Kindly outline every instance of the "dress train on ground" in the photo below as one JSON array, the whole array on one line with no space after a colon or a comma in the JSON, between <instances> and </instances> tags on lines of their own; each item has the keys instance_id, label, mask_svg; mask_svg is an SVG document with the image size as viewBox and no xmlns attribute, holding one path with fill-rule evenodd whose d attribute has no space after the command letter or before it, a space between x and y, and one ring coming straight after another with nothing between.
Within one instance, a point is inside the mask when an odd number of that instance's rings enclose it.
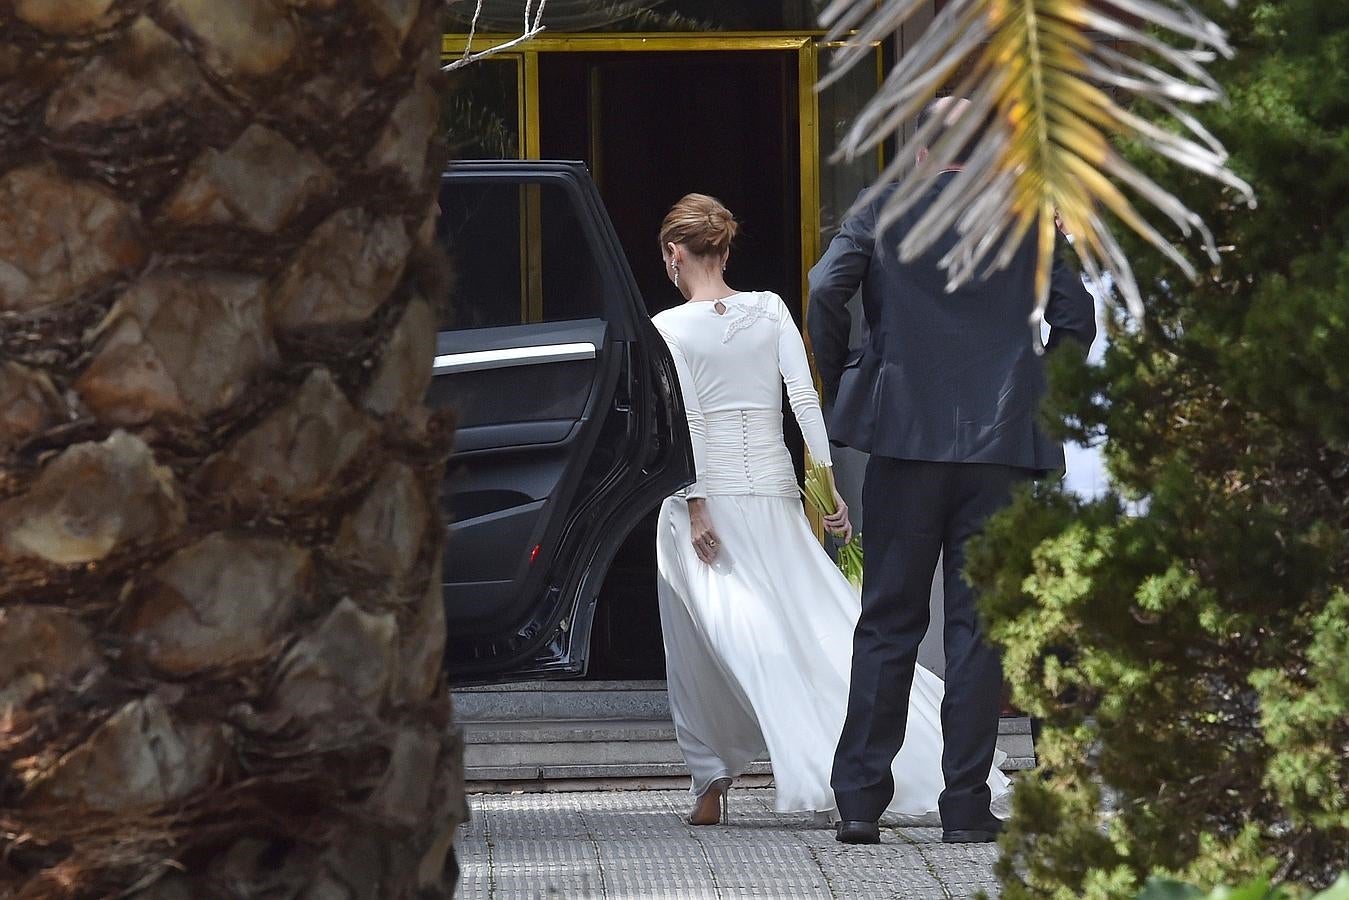
<instances>
[{"instance_id":1,"label":"dress train on ground","mask_svg":"<svg viewBox=\"0 0 1349 900\"><path fill-rule=\"evenodd\" d=\"M658 523L660 609L667 657L680 661L668 670L670 699L679 743L692 774L692 793L699 796L716 778L740 776L766 749L771 759L778 812L832 811L835 805L829 776L847 705L853 630L861 607L857 592L836 568L811 531L799 500L772 496L709 496L708 510L722 547L712 566L700 562L691 546L686 502L678 497L665 500ZM940 708L944 682L919 665L913 683L905 742L892 767L897 790L887 812L919 816L935 810L942 789ZM994 765L988 782L995 798L1009 791L1009 781Z\"/></svg>"}]
</instances>

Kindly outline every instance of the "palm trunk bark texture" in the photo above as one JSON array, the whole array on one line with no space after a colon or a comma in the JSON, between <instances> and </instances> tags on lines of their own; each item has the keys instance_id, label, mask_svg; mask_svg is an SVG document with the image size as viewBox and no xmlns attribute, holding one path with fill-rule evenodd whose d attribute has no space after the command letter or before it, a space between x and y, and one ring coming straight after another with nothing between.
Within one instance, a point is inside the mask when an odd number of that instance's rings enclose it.
<instances>
[{"instance_id":1,"label":"palm trunk bark texture","mask_svg":"<svg viewBox=\"0 0 1349 900\"><path fill-rule=\"evenodd\" d=\"M446 276L432 246L439 151L439 0L0 0L0 792L0 895L24 898L432 898L452 893L454 828L465 816L459 745L441 672L445 626L439 586L444 534L435 500L453 427L423 406Z\"/></svg>"}]
</instances>

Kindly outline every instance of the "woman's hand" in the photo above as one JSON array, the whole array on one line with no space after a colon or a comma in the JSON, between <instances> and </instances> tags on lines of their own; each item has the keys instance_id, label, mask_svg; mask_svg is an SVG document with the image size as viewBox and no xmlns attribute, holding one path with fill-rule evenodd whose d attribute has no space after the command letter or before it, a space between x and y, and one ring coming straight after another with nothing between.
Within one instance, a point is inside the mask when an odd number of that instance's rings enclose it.
<instances>
[{"instance_id":1,"label":"woman's hand","mask_svg":"<svg viewBox=\"0 0 1349 900\"><path fill-rule=\"evenodd\" d=\"M833 493L836 506L836 510L834 514L823 517L823 523L828 530L846 544L852 537L853 529L848 515L849 511L845 502L834 486Z\"/></svg>"},{"instance_id":2,"label":"woman's hand","mask_svg":"<svg viewBox=\"0 0 1349 900\"><path fill-rule=\"evenodd\" d=\"M711 565L715 560L720 548L720 541L713 527L704 498L693 498L688 501L688 506L692 544L698 557L703 563Z\"/></svg>"}]
</instances>

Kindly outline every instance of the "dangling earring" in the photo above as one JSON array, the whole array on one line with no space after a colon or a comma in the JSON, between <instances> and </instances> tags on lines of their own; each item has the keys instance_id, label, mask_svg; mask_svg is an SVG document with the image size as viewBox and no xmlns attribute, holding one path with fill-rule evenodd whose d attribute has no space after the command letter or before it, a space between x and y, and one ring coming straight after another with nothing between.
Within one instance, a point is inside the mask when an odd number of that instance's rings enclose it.
<instances>
[{"instance_id":1,"label":"dangling earring","mask_svg":"<svg viewBox=\"0 0 1349 900\"><path fill-rule=\"evenodd\" d=\"M673 274L674 272L673 282L675 287L678 288L679 286L679 268L677 264L672 264Z\"/></svg>"}]
</instances>

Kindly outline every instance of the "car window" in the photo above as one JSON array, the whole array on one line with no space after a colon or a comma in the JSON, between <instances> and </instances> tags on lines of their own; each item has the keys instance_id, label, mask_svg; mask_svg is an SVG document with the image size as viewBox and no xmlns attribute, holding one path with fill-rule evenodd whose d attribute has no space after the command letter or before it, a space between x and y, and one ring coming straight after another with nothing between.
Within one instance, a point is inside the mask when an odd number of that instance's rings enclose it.
<instances>
[{"instance_id":1,"label":"car window","mask_svg":"<svg viewBox=\"0 0 1349 900\"><path fill-rule=\"evenodd\" d=\"M440 311L440 330L453 330L596 318L604 318L604 286L594 249L576 212L576 203L562 184L464 180L447 181L441 189L437 238L451 260L453 285L452 301Z\"/></svg>"}]
</instances>

